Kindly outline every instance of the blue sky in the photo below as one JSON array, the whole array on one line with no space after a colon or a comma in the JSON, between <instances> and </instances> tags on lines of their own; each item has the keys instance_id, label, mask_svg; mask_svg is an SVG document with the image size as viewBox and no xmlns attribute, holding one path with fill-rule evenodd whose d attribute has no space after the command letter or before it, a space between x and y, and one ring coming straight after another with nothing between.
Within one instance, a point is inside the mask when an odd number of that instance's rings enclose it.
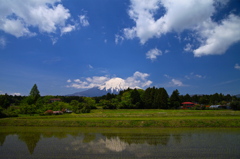
<instances>
[{"instance_id":1,"label":"blue sky","mask_svg":"<svg viewBox=\"0 0 240 159\"><path fill-rule=\"evenodd\" d=\"M208 94L219 93L235 95L240 93L240 0L184 0L180 1L170 0L50 0L27 0L23 2L18 0L0 0L0 94L28 95L32 86L36 83L42 95L66 95L100 85L116 77L123 79L126 85L133 88L138 87L142 88L153 87L164 87L170 95L177 88L181 94Z\"/></svg>"}]
</instances>

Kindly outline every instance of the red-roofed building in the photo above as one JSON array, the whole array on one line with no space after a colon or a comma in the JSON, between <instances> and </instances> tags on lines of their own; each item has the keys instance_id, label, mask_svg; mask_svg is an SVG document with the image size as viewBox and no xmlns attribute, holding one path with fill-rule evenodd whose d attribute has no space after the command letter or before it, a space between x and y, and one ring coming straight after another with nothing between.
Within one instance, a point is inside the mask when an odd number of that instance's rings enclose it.
<instances>
[{"instance_id":1,"label":"red-roofed building","mask_svg":"<svg viewBox=\"0 0 240 159\"><path fill-rule=\"evenodd\" d=\"M59 101L61 101L61 99L59 98L53 98L49 100L51 103Z\"/></svg>"},{"instance_id":2,"label":"red-roofed building","mask_svg":"<svg viewBox=\"0 0 240 159\"><path fill-rule=\"evenodd\" d=\"M184 109L188 109L194 107L195 105L195 103L189 102L183 102L182 105L183 110Z\"/></svg>"}]
</instances>

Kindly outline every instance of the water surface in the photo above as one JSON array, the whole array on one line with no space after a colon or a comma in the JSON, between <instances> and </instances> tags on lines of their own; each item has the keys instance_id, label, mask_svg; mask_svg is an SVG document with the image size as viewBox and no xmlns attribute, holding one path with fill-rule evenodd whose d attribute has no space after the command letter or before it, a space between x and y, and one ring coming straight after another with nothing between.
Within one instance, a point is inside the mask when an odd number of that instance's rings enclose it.
<instances>
[{"instance_id":1,"label":"water surface","mask_svg":"<svg viewBox=\"0 0 240 159\"><path fill-rule=\"evenodd\" d=\"M75 128L27 127L0 127L0 158L45 158L93 158L97 159L104 158L185 158L223 158L240 159L240 153L239 148L240 146L240 128L234 128L229 129L219 128L199 128L195 129L183 128L135 128Z\"/></svg>"}]
</instances>

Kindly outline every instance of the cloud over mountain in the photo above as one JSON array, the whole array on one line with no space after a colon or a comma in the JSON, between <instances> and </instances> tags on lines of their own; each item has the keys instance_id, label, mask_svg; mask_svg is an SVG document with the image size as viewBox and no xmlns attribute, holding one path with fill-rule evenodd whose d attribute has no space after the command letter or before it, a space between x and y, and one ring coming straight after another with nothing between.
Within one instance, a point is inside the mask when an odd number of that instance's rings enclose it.
<instances>
[{"instance_id":1,"label":"cloud over mountain","mask_svg":"<svg viewBox=\"0 0 240 159\"><path fill-rule=\"evenodd\" d=\"M70 79L66 82L70 83L66 86L69 87L80 89L85 89L90 88L97 87L102 90L104 89L107 90L112 90L110 91L117 90L115 91L123 90L129 88L144 88L150 86L152 83L152 81L148 80L149 74L145 73L142 73L137 71L137 72L134 73L133 76L128 77L125 79L120 78L116 77L111 78L106 76L99 76L89 77L80 79L70 80Z\"/></svg>"}]
</instances>

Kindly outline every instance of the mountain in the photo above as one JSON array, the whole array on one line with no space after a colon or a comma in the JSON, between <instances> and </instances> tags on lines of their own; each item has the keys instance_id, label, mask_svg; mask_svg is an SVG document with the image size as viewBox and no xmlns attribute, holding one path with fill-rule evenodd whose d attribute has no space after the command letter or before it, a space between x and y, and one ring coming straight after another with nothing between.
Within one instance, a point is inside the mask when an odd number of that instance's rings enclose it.
<instances>
[{"instance_id":1,"label":"mountain","mask_svg":"<svg viewBox=\"0 0 240 159\"><path fill-rule=\"evenodd\" d=\"M238 97L236 98L240 98L240 94L238 94L234 96Z\"/></svg>"},{"instance_id":2,"label":"mountain","mask_svg":"<svg viewBox=\"0 0 240 159\"><path fill-rule=\"evenodd\" d=\"M72 94L66 95L69 96L80 96L93 97L106 95L108 93L118 94L121 90L124 90L129 88L123 79L119 78L113 78L108 81L104 83L104 84L97 87L94 87L84 91L78 92Z\"/></svg>"},{"instance_id":3,"label":"mountain","mask_svg":"<svg viewBox=\"0 0 240 159\"><path fill-rule=\"evenodd\" d=\"M79 92L77 92L72 94L66 95L69 96L78 96L93 97L102 96L107 94L108 93L112 93L109 91L107 91L99 89L99 87L95 87L91 88L87 90Z\"/></svg>"}]
</instances>

